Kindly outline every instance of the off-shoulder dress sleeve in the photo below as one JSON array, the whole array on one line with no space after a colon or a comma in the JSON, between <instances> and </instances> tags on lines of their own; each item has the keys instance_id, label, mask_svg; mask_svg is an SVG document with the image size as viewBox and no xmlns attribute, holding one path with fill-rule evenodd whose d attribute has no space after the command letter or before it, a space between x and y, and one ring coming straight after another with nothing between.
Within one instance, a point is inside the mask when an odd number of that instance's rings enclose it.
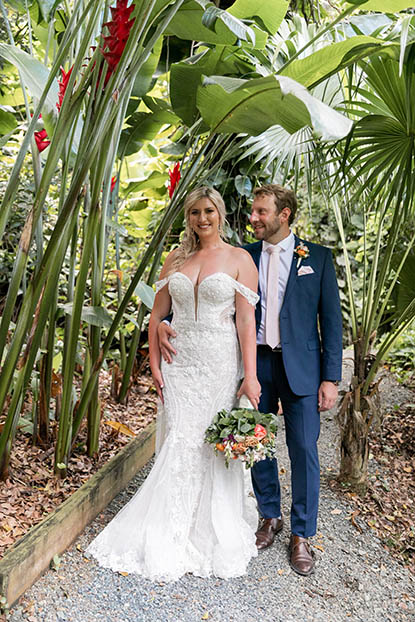
<instances>
[{"instance_id":1,"label":"off-shoulder dress sleeve","mask_svg":"<svg viewBox=\"0 0 415 622\"><path fill-rule=\"evenodd\" d=\"M257 302L259 301L259 297L257 293L252 290L238 281L234 281L235 285L235 289L242 295L243 295L252 306L256 306Z\"/></svg>"},{"instance_id":2,"label":"off-shoulder dress sleeve","mask_svg":"<svg viewBox=\"0 0 415 622\"><path fill-rule=\"evenodd\" d=\"M156 293L157 294L169 281L170 276L169 278L169 276L165 278L160 280L155 283Z\"/></svg>"}]
</instances>

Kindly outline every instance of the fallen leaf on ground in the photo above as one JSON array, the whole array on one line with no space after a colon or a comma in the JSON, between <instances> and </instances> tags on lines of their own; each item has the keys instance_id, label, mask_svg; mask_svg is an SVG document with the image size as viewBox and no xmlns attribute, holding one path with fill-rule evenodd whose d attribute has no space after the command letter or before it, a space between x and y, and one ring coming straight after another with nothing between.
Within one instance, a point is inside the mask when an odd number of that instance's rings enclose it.
<instances>
[{"instance_id":1,"label":"fallen leaf on ground","mask_svg":"<svg viewBox=\"0 0 415 622\"><path fill-rule=\"evenodd\" d=\"M54 444L46 448L33 445L31 435L20 433L15 438L10 464L10 477L0 486L0 559L10 546L53 511L126 445L130 442L131 436L124 433L116 433L112 427L102 425L100 431L100 454L92 458L86 454L86 424L81 427L69 464L68 474L64 481L57 478L53 474ZM136 377L129 390L128 404L119 404L111 393L111 371L102 369L99 380L99 392L103 412L110 420L126 426L135 436L144 428L155 419L157 408L157 396L149 393L143 394L138 385L151 387L152 381L148 373L143 373ZM32 408L32 399L29 391L23 409L23 414L28 415ZM56 437L56 422L51 420L51 438ZM2 530L2 523L10 526L12 530ZM91 561L84 558L85 563Z\"/></svg>"},{"instance_id":2,"label":"fallen leaf on ground","mask_svg":"<svg viewBox=\"0 0 415 622\"><path fill-rule=\"evenodd\" d=\"M126 435L134 438L135 434L129 427L122 423L115 421L110 420L106 420L102 422L104 423L104 424L111 427L115 430L120 433L126 434Z\"/></svg>"}]
</instances>

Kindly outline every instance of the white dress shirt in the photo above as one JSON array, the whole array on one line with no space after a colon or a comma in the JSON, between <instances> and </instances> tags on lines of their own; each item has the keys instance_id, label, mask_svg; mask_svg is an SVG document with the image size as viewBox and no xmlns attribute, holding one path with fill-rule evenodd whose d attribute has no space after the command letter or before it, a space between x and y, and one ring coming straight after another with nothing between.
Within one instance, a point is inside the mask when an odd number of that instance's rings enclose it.
<instances>
[{"instance_id":1,"label":"white dress shirt","mask_svg":"<svg viewBox=\"0 0 415 622\"><path fill-rule=\"evenodd\" d=\"M289 235L276 245L281 248L280 255L279 274L277 291L274 291L270 294L278 297L278 311L280 312L282 305L293 259L295 239L294 235L291 231ZM270 256L266 249L273 245L263 240L263 244L259 267L259 287L261 294L261 322L257 336L257 343L262 345L266 344L265 335L265 323L267 303L267 288L268 266Z\"/></svg>"}]
</instances>

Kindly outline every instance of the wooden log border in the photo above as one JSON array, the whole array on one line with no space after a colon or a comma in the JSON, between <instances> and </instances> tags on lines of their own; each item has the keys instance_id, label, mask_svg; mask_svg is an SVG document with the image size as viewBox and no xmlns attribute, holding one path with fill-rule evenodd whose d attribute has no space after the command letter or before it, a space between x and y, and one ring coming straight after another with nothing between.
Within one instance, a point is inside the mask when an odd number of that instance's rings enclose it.
<instances>
[{"instance_id":1,"label":"wooden log border","mask_svg":"<svg viewBox=\"0 0 415 622\"><path fill-rule=\"evenodd\" d=\"M151 423L144 429L127 445L63 503L43 520L32 528L8 551L0 562L0 609L6 610L14 605L22 594L32 585L49 566L54 556L66 550L84 529L112 500L128 483L153 455L155 442L155 423Z\"/></svg>"}]
</instances>

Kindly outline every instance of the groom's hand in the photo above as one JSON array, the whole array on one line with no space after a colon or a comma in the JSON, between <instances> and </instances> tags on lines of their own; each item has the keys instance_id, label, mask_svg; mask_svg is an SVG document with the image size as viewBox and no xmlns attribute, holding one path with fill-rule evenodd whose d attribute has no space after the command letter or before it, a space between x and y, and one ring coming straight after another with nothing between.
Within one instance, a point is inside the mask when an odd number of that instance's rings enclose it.
<instances>
[{"instance_id":1,"label":"groom's hand","mask_svg":"<svg viewBox=\"0 0 415 622\"><path fill-rule=\"evenodd\" d=\"M322 381L318 393L318 408L320 412L330 410L334 406L337 399L338 393L338 389L334 382L328 381Z\"/></svg>"},{"instance_id":2,"label":"groom's hand","mask_svg":"<svg viewBox=\"0 0 415 622\"><path fill-rule=\"evenodd\" d=\"M178 354L170 342L169 339L176 336L176 332L174 330L170 325L165 322L160 322L158 329L158 335L159 345L161 353L162 358L168 363L172 363L172 355Z\"/></svg>"}]
</instances>

